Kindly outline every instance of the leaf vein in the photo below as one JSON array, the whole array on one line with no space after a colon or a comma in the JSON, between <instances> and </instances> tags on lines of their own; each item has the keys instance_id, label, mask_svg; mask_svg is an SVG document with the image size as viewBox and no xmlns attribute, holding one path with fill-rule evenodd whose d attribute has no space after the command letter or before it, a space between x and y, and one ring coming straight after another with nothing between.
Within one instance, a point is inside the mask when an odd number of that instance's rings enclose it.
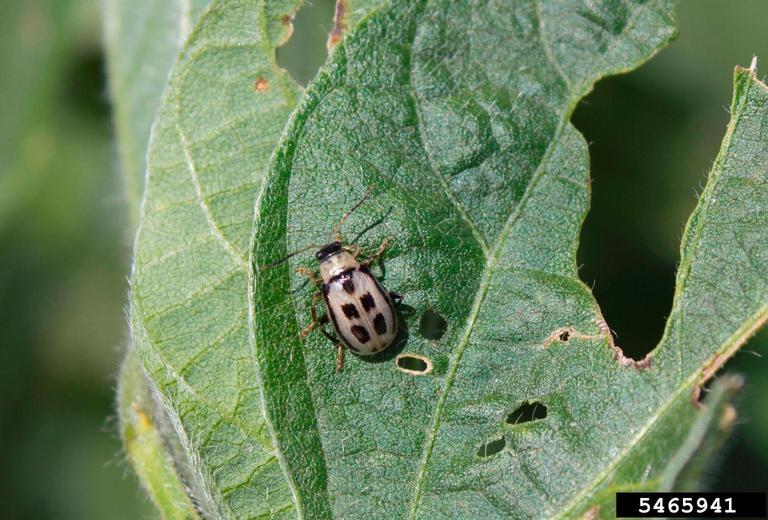
<instances>
[{"instance_id":1,"label":"leaf vein","mask_svg":"<svg viewBox=\"0 0 768 520\"><path fill-rule=\"evenodd\" d=\"M180 126L177 123L175 127L181 143L184 154L187 167L195 192L198 203L203 212L212 234L218 240L225 250L237 263L241 269L245 269L246 261L241 255L233 244L225 237L215 221L203 194L196 169L187 140Z\"/></svg>"},{"instance_id":2,"label":"leaf vein","mask_svg":"<svg viewBox=\"0 0 768 520\"><path fill-rule=\"evenodd\" d=\"M463 333L447 371L446 380L442 389L435 408L434 419L427 434L424 453L416 479L414 495L412 499L409 515L410 519L415 520L426 471L440 424L440 417L457 372L462 355L468 344L471 336L483 302L490 286L491 279L500 256L502 247L512 227L521 214L531 196L533 189L540 179L552 153L567 122L567 118L562 117L557 129L531 179L520 202L511 213L498 237L485 268Z\"/></svg>"}]
</instances>

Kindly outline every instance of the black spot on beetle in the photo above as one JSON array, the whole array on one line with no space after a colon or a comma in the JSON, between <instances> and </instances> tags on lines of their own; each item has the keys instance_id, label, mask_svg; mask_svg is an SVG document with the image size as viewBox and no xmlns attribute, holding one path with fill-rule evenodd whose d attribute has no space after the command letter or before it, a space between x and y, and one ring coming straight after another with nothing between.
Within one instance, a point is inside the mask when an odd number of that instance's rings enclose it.
<instances>
[{"instance_id":1,"label":"black spot on beetle","mask_svg":"<svg viewBox=\"0 0 768 520\"><path fill-rule=\"evenodd\" d=\"M353 334L359 342L364 344L370 340L370 336L368 332L364 327L358 325L354 325L350 328Z\"/></svg>"},{"instance_id":2,"label":"black spot on beetle","mask_svg":"<svg viewBox=\"0 0 768 520\"><path fill-rule=\"evenodd\" d=\"M376 332L381 335L385 334L387 330L387 325L386 320L382 313L378 313L374 319L373 323Z\"/></svg>"},{"instance_id":3,"label":"black spot on beetle","mask_svg":"<svg viewBox=\"0 0 768 520\"><path fill-rule=\"evenodd\" d=\"M354 318L359 318L359 314L355 305L351 303L347 303L342 305L342 309L346 317L351 319Z\"/></svg>"},{"instance_id":4,"label":"black spot on beetle","mask_svg":"<svg viewBox=\"0 0 768 520\"><path fill-rule=\"evenodd\" d=\"M345 291L350 294L354 293L355 291L355 286L353 281L351 277L346 279L342 282L342 286Z\"/></svg>"},{"instance_id":5,"label":"black spot on beetle","mask_svg":"<svg viewBox=\"0 0 768 520\"><path fill-rule=\"evenodd\" d=\"M360 299L364 309L368 311L376 307L374 299L370 293L371 292L366 292Z\"/></svg>"}]
</instances>

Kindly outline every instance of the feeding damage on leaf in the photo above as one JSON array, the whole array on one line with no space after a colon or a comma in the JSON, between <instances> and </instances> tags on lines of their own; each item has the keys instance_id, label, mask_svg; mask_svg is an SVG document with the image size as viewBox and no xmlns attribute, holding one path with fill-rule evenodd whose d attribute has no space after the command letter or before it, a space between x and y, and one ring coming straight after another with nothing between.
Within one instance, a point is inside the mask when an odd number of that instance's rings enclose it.
<instances>
[{"instance_id":1,"label":"feeding damage on leaf","mask_svg":"<svg viewBox=\"0 0 768 520\"><path fill-rule=\"evenodd\" d=\"M600 505L594 505L583 513L579 520L596 520L599 516L601 510Z\"/></svg>"},{"instance_id":2,"label":"feeding damage on leaf","mask_svg":"<svg viewBox=\"0 0 768 520\"><path fill-rule=\"evenodd\" d=\"M506 423L515 426L534 421L545 419L548 413L548 407L539 401L530 401L522 404L506 417Z\"/></svg>"},{"instance_id":3,"label":"feeding damage on leaf","mask_svg":"<svg viewBox=\"0 0 768 520\"><path fill-rule=\"evenodd\" d=\"M645 355L641 360L636 360L625 355L622 349L617 345L612 342L610 348L614 355L614 358L619 365L623 367L631 367L640 370L648 369L651 365L652 361L651 355Z\"/></svg>"},{"instance_id":4,"label":"feeding damage on leaf","mask_svg":"<svg viewBox=\"0 0 768 520\"><path fill-rule=\"evenodd\" d=\"M568 326L566 327L559 327L549 334L543 343L543 347L548 347L555 343L566 343L573 339L596 340L604 339L602 335L592 335L580 333L574 327Z\"/></svg>"},{"instance_id":5,"label":"feeding damage on leaf","mask_svg":"<svg viewBox=\"0 0 768 520\"><path fill-rule=\"evenodd\" d=\"M651 360L650 353L645 356L640 360L636 360L625 355L622 349L617 344L616 346L612 331L602 316L596 322L598 327L607 341L617 363L623 367L632 367L639 370L643 370L649 368L651 365Z\"/></svg>"},{"instance_id":6,"label":"feeding damage on leaf","mask_svg":"<svg viewBox=\"0 0 768 520\"><path fill-rule=\"evenodd\" d=\"M346 19L349 8L348 0L336 0L335 9L333 20L333 26L328 36L327 45L328 50L331 50L341 39L346 28Z\"/></svg>"},{"instance_id":7,"label":"feeding damage on leaf","mask_svg":"<svg viewBox=\"0 0 768 520\"><path fill-rule=\"evenodd\" d=\"M254 86L255 91L260 92L264 92L268 90L269 88L269 82L266 78L262 77L260 77L255 81Z\"/></svg>"},{"instance_id":8,"label":"feeding damage on leaf","mask_svg":"<svg viewBox=\"0 0 768 520\"><path fill-rule=\"evenodd\" d=\"M615 344L613 336L609 327L603 319L599 318L596 322L601 334L592 335L580 333L574 327L561 327L554 330L543 342L543 347L549 347L555 344L565 344L571 340L576 339L599 341L606 341L611 351L616 362L622 367L630 367L640 370L648 369L651 365L651 356L647 355L640 360L636 360L626 356L621 348Z\"/></svg>"},{"instance_id":9,"label":"feeding damage on leaf","mask_svg":"<svg viewBox=\"0 0 768 520\"><path fill-rule=\"evenodd\" d=\"M407 374L418 376L428 375L433 369L433 363L428 357L412 353L405 354L400 354L396 356L395 363L398 370Z\"/></svg>"},{"instance_id":10,"label":"feeding damage on leaf","mask_svg":"<svg viewBox=\"0 0 768 520\"><path fill-rule=\"evenodd\" d=\"M605 1L589 20L558 2L490 2L483 10L466 1L393 1L341 40L295 113L289 116L293 97L278 105L262 106L271 96L254 96L253 85L239 81L235 91L203 50L252 79L264 73L276 93L290 78L253 69L253 55L265 42L252 41L254 23L238 23L251 6L244 1L225 23L194 34L220 37L188 52L171 81L174 95L160 118L150 160L150 184L132 284L133 320L148 331L138 344L142 361L189 442L185 447L220 516L382 517L435 518L463 503L479 516L506 517L511 510L522 516L574 517L590 507L609 515L604 490L655 479L696 417L688 402L689 378L721 344L684 343L689 325L671 335L668 358L645 373L622 366L646 367L627 359L602 327L598 307L576 270L576 243L588 204L588 147L570 123L572 108L599 77L636 67L673 35L672 2L652 0L616 11ZM299 341L300 324L312 302L288 264L259 273L253 267L316 240L349 204L349 193L378 185L376 201L349 221L367 244L393 234L399 247L386 261L386 282L404 292L415 312L407 320L403 354L393 361L352 359L344 374L333 376L325 340ZM216 228L250 260L246 269L226 255ZM184 166L185 154L201 165L199 199ZM240 147L243 135L259 135L263 148ZM235 27L242 27L243 48L231 46ZM606 18L615 31L600 30L594 20ZM189 138L181 141L171 130L181 126Z\"/></svg>"}]
</instances>

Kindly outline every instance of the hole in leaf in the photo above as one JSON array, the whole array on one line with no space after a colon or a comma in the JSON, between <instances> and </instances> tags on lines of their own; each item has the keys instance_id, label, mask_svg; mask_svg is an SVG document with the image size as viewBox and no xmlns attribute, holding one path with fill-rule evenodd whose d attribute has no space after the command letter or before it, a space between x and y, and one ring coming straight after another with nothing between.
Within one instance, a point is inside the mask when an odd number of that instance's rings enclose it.
<instances>
[{"instance_id":1,"label":"hole in leaf","mask_svg":"<svg viewBox=\"0 0 768 520\"><path fill-rule=\"evenodd\" d=\"M524 403L507 416L506 422L509 424L516 425L537 420L543 419L547 417L547 407L543 404L539 402L533 402L529 403Z\"/></svg>"},{"instance_id":2,"label":"hole in leaf","mask_svg":"<svg viewBox=\"0 0 768 520\"><path fill-rule=\"evenodd\" d=\"M420 335L428 339L435 340L442 338L447 328L447 323L443 316L434 310L428 310L423 313L420 320L419 331Z\"/></svg>"},{"instance_id":3,"label":"hole in leaf","mask_svg":"<svg viewBox=\"0 0 768 520\"><path fill-rule=\"evenodd\" d=\"M709 170L710 157L687 157L674 162L674 150L681 146L675 138L686 133L693 123L690 103L649 87L648 79L656 63L645 69L645 80L635 76L613 77L600 81L589 96L579 105L571 120L589 142L592 183L591 207L581 232L578 255L580 277L590 286L608 323L617 333L617 340L627 358L641 360L658 342L662 335L673 297L676 265L678 261L680 232L696 202L690 187L698 185L701 173ZM707 149L703 144L697 144L695 149Z\"/></svg>"},{"instance_id":4,"label":"hole in leaf","mask_svg":"<svg viewBox=\"0 0 768 520\"><path fill-rule=\"evenodd\" d=\"M482 444L477 451L477 455L484 458L489 457L498 453L503 450L506 444L506 439L502 436L501 438Z\"/></svg>"},{"instance_id":5,"label":"hole in leaf","mask_svg":"<svg viewBox=\"0 0 768 520\"><path fill-rule=\"evenodd\" d=\"M559 344L567 343L570 339L579 335L579 333L571 327L559 327L550 333L550 334L544 341L543 345L547 347L555 343L561 343Z\"/></svg>"},{"instance_id":6,"label":"hole in leaf","mask_svg":"<svg viewBox=\"0 0 768 520\"><path fill-rule=\"evenodd\" d=\"M403 372L413 375L425 375L431 372L433 368L431 360L427 357L416 354L399 354L395 360L397 368Z\"/></svg>"},{"instance_id":7,"label":"hole in leaf","mask_svg":"<svg viewBox=\"0 0 768 520\"><path fill-rule=\"evenodd\" d=\"M293 18L293 34L285 44L276 49L276 60L279 66L285 69L294 79L298 83L305 87L314 78L327 56L326 42L330 31L335 10L335 0L313 0L304 2ZM290 24L290 18L285 22Z\"/></svg>"}]
</instances>

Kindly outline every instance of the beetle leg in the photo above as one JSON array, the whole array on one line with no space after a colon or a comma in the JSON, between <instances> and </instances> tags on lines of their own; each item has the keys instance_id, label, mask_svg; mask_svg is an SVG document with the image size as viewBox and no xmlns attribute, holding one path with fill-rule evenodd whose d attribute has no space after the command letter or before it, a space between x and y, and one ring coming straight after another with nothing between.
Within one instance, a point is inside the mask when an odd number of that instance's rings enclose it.
<instances>
[{"instance_id":1,"label":"beetle leg","mask_svg":"<svg viewBox=\"0 0 768 520\"><path fill-rule=\"evenodd\" d=\"M344 352L345 348L343 343L339 341L338 347L336 364L336 368L337 372L341 372L343 368L344 362Z\"/></svg>"},{"instance_id":2,"label":"beetle leg","mask_svg":"<svg viewBox=\"0 0 768 520\"><path fill-rule=\"evenodd\" d=\"M305 267L298 267L294 270L297 274L308 277L311 283L317 284L323 281L322 279L315 271Z\"/></svg>"},{"instance_id":3,"label":"beetle leg","mask_svg":"<svg viewBox=\"0 0 768 520\"><path fill-rule=\"evenodd\" d=\"M324 315L318 319L316 308L318 301L322 298L322 294L318 291L313 297L310 312L312 320L310 324L302 330L300 334L300 338L303 339L313 330L319 326L321 326L328 322L328 317Z\"/></svg>"},{"instance_id":4,"label":"beetle leg","mask_svg":"<svg viewBox=\"0 0 768 520\"><path fill-rule=\"evenodd\" d=\"M356 259L358 255L359 255L361 250L361 245L357 244L352 245L354 246L348 247L343 248L348 252Z\"/></svg>"},{"instance_id":5,"label":"beetle leg","mask_svg":"<svg viewBox=\"0 0 768 520\"><path fill-rule=\"evenodd\" d=\"M369 266L380 258L382 254L386 251L389 246L390 238L388 237L383 240L383 241L376 252L368 259L364 263Z\"/></svg>"},{"instance_id":6,"label":"beetle leg","mask_svg":"<svg viewBox=\"0 0 768 520\"><path fill-rule=\"evenodd\" d=\"M340 343L341 341L336 337L327 332L324 328L320 328L321 333L330 341L334 343ZM326 324L327 322L327 315L323 317L326 318Z\"/></svg>"}]
</instances>

